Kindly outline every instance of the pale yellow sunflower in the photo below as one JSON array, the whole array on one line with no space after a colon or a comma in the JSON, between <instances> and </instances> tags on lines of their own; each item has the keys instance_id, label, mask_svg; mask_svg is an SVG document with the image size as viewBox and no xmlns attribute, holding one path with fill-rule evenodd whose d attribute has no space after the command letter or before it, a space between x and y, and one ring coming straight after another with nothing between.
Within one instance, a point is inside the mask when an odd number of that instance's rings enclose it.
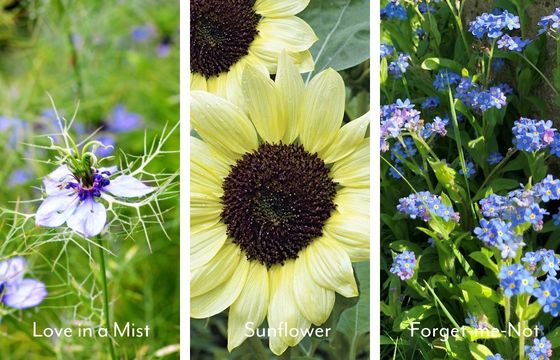
<instances>
[{"instance_id":1,"label":"pale yellow sunflower","mask_svg":"<svg viewBox=\"0 0 560 360\"><path fill-rule=\"evenodd\" d=\"M228 350L238 347L249 335L248 329L256 329L267 318L269 328L278 329L284 328L300 330L270 335L270 348L274 354L280 355L290 346L295 346L304 336L304 331L327 320L335 303L335 292L347 297L356 297L358 292L351 262L369 260L369 138L365 137L369 122L369 113L342 126L345 103L345 87L341 76L330 68L314 77L306 88L298 69L284 51L280 56L275 82L252 67L247 67L243 75L242 87L245 106L245 112L227 100L206 92L193 91L191 97L192 126L200 137L191 137L191 317L208 318L228 308Z\"/></svg>"},{"instance_id":2,"label":"pale yellow sunflower","mask_svg":"<svg viewBox=\"0 0 560 360\"><path fill-rule=\"evenodd\" d=\"M210 92L226 98L235 103L239 100L241 76L245 65L249 64L266 73L276 73L278 55L285 49L294 60L300 72L309 72L315 67L309 48L318 39L311 27L303 20L295 16L307 7L310 0L194 0L190 4L191 23L190 28L191 37L190 48L191 78L191 90L201 90Z\"/></svg>"}]
</instances>

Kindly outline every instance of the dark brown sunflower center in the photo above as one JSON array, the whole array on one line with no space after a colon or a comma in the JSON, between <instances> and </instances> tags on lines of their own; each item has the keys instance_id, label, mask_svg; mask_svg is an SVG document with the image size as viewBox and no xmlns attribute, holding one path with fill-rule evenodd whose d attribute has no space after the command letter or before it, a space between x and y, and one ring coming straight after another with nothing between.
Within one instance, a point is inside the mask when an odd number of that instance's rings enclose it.
<instances>
[{"instance_id":1,"label":"dark brown sunflower center","mask_svg":"<svg viewBox=\"0 0 560 360\"><path fill-rule=\"evenodd\" d=\"M190 6L191 26L190 24L191 37L190 50L191 70L208 78L229 70L232 65L248 54L248 49L258 32L257 26L261 17L253 10L254 0L192 0Z\"/></svg>"},{"instance_id":2,"label":"dark brown sunflower center","mask_svg":"<svg viewBox=\"0 0 560 360\"><path fill-rule=\"evenodd\" d=\"M329 170L316 154L310 154L301 145L263 144L256 151L244 155L232 168L223 185L224 194L222 198L223 206L221 217L227 228L228 234L245 253L249 260L256 260L270 267L275 264L282 264L289 259L295 259L300 251L322 234L324 224L335 208L336 183L329 177Z\"/></svg>"}]
</instances>

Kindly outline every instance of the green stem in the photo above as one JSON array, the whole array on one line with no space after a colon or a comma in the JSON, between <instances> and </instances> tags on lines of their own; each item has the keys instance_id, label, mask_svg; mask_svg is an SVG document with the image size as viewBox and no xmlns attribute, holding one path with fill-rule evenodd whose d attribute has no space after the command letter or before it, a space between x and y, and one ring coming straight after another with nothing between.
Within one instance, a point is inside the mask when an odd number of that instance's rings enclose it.
<instances>
[{"instance_id":1,"label":"green stem","mask_svg":"<svg viewBox=\"0 0 560 360\"><path fill-rule=\"evenodd\" d=\"M67 13L67 9L62 0L58 0L57 2L62 14L66 21L66 27L67 33L66 35L68 44L70 48L72 63L77 89L77 95L79 99L83 99L83 88L82 79L81 62L79 58L77 48L76 48L73 36L71 22L70 18Z\"/></svg>"},{"instance_id":2,"label":"green stem","mask_svg":"<svg viewBox=\"0 0 560 360\"><path fill-rule=\"evenodd\" d=\"M491 66L493 58L494 51L496 42L495 38L492 42L489 58L487 66L486 81L486 85L488 86L490 80Z\"/></svg>"},{"instance_id":3,"label":"green stem","mask_svg":"<svg viewBox=\"0 0 560 360\"><path fill-rule=\"evenodd\" d=\"M558 91L546 76L539 70L537 66L530 61L526 56L521 53L517 52L513 52L519 55L544 79L547 84L554 92L557 96L560 95Z\"/></svg>"},{"instance_id":4,"label":"green stem","mask_svg":"<svg viewBox=\"0 0 560 360\"><path fill-rule=\"evenodd\" d=\"M509 296L505 296L505 328L507 328L509 323L510 323L510 316L511 306L510 302L511 298Z\"/></svg>"},{"instance_id":5,"label":"green stem","mask_svg":"<svg viewBox=\"0 0 560 360\"><path fill-rule=\"evenodd\" d=\"M100 257L101 274L101 278L103 289L103 307L105 326L108 332L110 328L110 314L108 286L106 274L106 269L104 249L103 249L101 237L98 235L97 239ZM112 338L109 335L107 338L108 342L108 346L112 360L116 360L116 355Z\"/></svg>"},{"instance_id":6,"label":"green stem","mask_svg":"<svg viewBox=\"0 0 560 360\"><path fill-rule=\"evenodd\" d=\"M460 13L461 9L458 9L458 12L456 13L454 8L450 0L446 0L446 2L457 24L458 29L460 34L467 54L469 54L470 50L468 44L465 34L463 30L462 19L461 21Z\"/></svg>"}]
</instances>

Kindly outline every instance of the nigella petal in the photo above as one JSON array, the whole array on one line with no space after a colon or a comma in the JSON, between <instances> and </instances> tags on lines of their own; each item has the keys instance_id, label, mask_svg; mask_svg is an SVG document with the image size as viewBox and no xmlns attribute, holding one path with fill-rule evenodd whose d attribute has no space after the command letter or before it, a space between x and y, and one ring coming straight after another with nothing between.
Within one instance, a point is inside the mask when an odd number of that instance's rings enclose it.
<instances>
[{"instance_id":1,"label":"nigella petal","mask_svg":"<svg viewBox=\"0 0 560 360\"><path fill-rule=\"evenodd\" d=\"M73 214L67 219L67 224L70 228L86 237L90 237L98 235L103 229L105 225L107 217L106 210L104 206L90 198L88 198L80 203Z\"/></svg>"},{"instance_id":2,"label":"nigella petal","mask_svg":"<svg viewBox=\"0 0 560 360\"><path fill-rule=\"evenodd\" d=\"M110 184L103 189L118 197L140 197L150 193L156 190L156 188L148 186L131 176L127 175L121 175L116 178L111 180Z\"/></svg>"},{"instance_id":3,"label":"nigella petal","mask_svg":"<svg viewBox=\"0 0 560 360\"><path fill-rule=\"evenodd\" d=\"M66 165L61 165L55 170L43 178L43 182L47 195L54 195L61 191L66 191L63 186L62 190L59 186L65 182L72 180L72 175L70 171Z\"/></svg>"},{"instance_id":4,"label":"nigella petal","mask_svg":"<svg viewBox=\"0 0 560 360\"><path fill-rule=\"evenodd\" d=\"M58 195L48 196L39 207L36 214L36 224L40 226L51 227L57 227L62 225L72 214L76 208L79 200L77 195L72 196L63 193Z\"/></svg>"},{"instance_id":5,"label":"nigella petal","mask_svg":"<svg viewBox=\"0 0 560 360\"><path fill-rule=\"evenodd\" d=\"M17 309L23 309L39 305L47 295L47 291L44 284L42 282L32 279L23 279L17 284L8 286L3 298L2 297L2 302L8 306Z\"/></svg>"},{"instance_id":6,"label":"nigella petal","mask_svg":"<svg viewBox=\"0 0 560 360\"><path fill-rule=\"evenodd\" d=\"M0 262L0 283L6 282L11 283L18 283L22 278L27 266L27 263L25 259L21 257L15 257L4 261Z\"/></svg>"}]
</instances>

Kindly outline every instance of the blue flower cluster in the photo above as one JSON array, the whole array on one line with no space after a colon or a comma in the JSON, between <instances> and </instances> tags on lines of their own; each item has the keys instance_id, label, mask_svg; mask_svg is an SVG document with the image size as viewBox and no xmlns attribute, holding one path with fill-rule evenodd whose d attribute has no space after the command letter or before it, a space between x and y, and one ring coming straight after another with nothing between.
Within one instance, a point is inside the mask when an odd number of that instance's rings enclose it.
<instances>
[{"instance_id":1,"label":"blue flower cluster","mask_svg":"<svg viewBox=\"0 0 560 360\"><path fill-rule=\"evenodd\" d=\"M552 127L552 121L539 120L535 120L527 118L522 118L519 120L514 122L514 127L511 129L514 137L513 142L517 149L523 151L529 151L534 152L545 148L549 146L554 142L556 129Z\"/></svg>"},{"instance_id":2,"label":"blue flower cluster","mask_svg":"<svg viewBox=\"0 0 560 360\"><path fill-rule=\"evenodd\" d=\"M541 339L535 338L532 346L525 346L525 351L529 360L549 360L552 355L552 345L550 341L545 337L539 338Z\"/></svg>"},{"instance_id":3,"label":"blue flower cluster","mask_svg":"<svg viewBox=\"0 0 560 360\"><path fill-rule=\"evenodd\" d=\"M399 0L391 0L385 7L380 10L380 14L382 18L386 19L390 19L407 20L407 13L405 7L399 4Z\"/></svg>"},{"instance_id":4,"label":"blue flower cluster","mask_svg":"<svg viewBox=\"0 0 560 360\"><path fill-rule=\"evenodd\" d=\"M399 53L397 59L391 62L390 63L388 69L388 73L395 78L398 79L402 78L403 74L405 74L409 66L410 56L407 54L403 53Z\"/></svg>"},{"instance_id":5,"label":"blue flower cluster","mask_svg":"<svg viewBox=\"0 0 560 360\"><path fill-rule=\"evenodd\" d=\"M465 318L465 323L470 326L476 329L484 329L489 327L489 325L487 322L487 318L484 316L479 317L469 312L467 315L467 318Z\"/></svg>"},{"instance_id":6,"label":"blue flower cluster","mask_svg":"<svg viewBox=\"0 0 560 360\"><path fill-rule=\"evenodd\" d=\"M473 35L479 39L482 39L485 35L489 38L494 39L498 38L503 35L505 29L511 30L520 28L520 24L519 17L512 14L505 10L503 12L499 10L495 10L492 14L484 13L471 22L469 30Z\"/></svg>"},{"instance_id":7,"label":"blue flower cluster","mask_svg":"<svg viewBox=\"0 0 560 360\"><path fill-rule=\"evenodd\" d=\"M493 194L479 201L480 210L484 217L480 222L480 226L474 229L475 235L489 247L497 247L500 251L503 258L514 258L519 247L525 245L522 240L522 234L516 232L516 227L523 224L530 224L535 231L541 231L544 222L543 218L548 212L539 206L540 202L547 202L560 199L560 181L549 175L531 189L522 188L510 192L504 196Z\"/></svg>"},{"instance_id":8,"label":"blue flower cluster","mask_svg":"<svg viewBox=\"0 0 560 360\"><path fill-rule=\"evenodd\" d=\"M380 48L380 56L381 58L385 58L392 55L395 51L395 50L394 46L386 44L387 43L381 43Z\"/></svg>"},{"instance_id":9,"label":"blue flower cluster","mask_svg":"<svg viewBox=\"0 0 560 360\"><path fill-rule=\"evenodd\" d=\"M438 116L436 116L431 123L426 123L420 132L423 138L428 139L433 135L437 135L446 136L447 132L447 126L449 122L449 118L441 118Z\"/></svg>"},{"instance_id":10,"label":"blue flower cluster","mask_svg":"<svg viewBox=\"0 0 560 360\"><path fill-rule=\"evenodd\" d=\"M529 252L525 253L525 256L521 259L526 266L532 271L542 272L551 276L556 276L558 270L560 270L560 259L556 255L553 250L541 249L535 252Z\"/></svg>"},{"instance_id":11,"label":"blue flower cluster","mask_svg":"<svg viewBox=\"0 0 560 360\"><path fill-rule=\"evenodd\" d=\"M418 9L422 14L429 13L427 12L431 13L435 12L435 8L425 2L422 2L418 4Z\"/></svg>"},{"instance_id":12,"label":"blue flower cluster","mask_svg":"<svg viewBox=\"0 0 560 360\"><path fill-rule=\"evenodd\" d=\"M545 281L540 281L540 286L536 288L533 295L537 298L537 300L542 307L543 312L550 313L554 317L558 317L560 310L560 281L554 277L548 276Z\"/></svg>"},{"instance_id":13,"label":"blue flower cluster","mask_svg":"<svg viewBox=\"0 0 560 360\"><path fill-rule=\"evenodd\" d=\"M456 98L460 99L465 105L477 111L484 112L491 108L495 108L500 109L507 104L507 99L506 97L508 88L502 85L490 87L488 90L480 89L476 83L474 83L470 77L463 77L456 88Z\"/></svg>"},{"instance_id":14,"label":"blue flower cluster","mask_svg":"<svg viewBox=\"0 0 560 360\"><path fill-rule=\"evenodd\" d=\"M402 280L407 280L414 276L414 270L416 266L416 259L415 254L411 251L405 251L395 256L394 261L390 269L390 272L398 276Z\"/></svg>"},{"instance_id":15,"label":"blue flower cluster","mask_svg":"<svg viewBox=\"0 0 560 360\"><path fill-rule=\"evenodd\" d=\"M529 294L533 294L535 282L536 280L532 273L519 264L515 264L508 266L501 266L498 277L500 281L500 285L504 290L504 294L509 297L516 295L525 293Z\"/></svg>"},{"instance_id":16,"label":"blue flower cluster","mask_svg":"<svg viewBox=\"0 0 560 360\"><path fill-rule=\"evenodd\" d=\"M407 99L403 102L400 98L393 104L381 106L381 123L380 127L381 139L381 150L385 152L385 151L389 150L389 144L387 140L392 138L396 138L400 136L402 131L406 130L413 131L419 131L423 126L423 122L420 118L420 112L414 109L414 105Z\"/></svg>"},{"instance_id":17,"label":"blue flower cluster","mask_svg":"<svg viewBox=\"0 0 560 360\"><path fill-rule=\"evenodd\" d=\"M407 197L399 199L399 205L397 205L397 210L413 219L419 218L426 222L432 218L432 215L436 215L446 221L452 220L458 223L459 219L459 213L454 212L452 205L448 206L443 203L441 197L426 191L415 194L411 194Z\"/></svg>"},{"instance_id":18,"label":"blue flower cluster","mask_svg":"<svg viewBox=\"0 0 560 360\"><path fill-rule=\"evenodd\" d=\"M556 8L553 14L546 16L542 17L538 23L539 28L539 34L545 33L546 32L550 30L554 32L559 28L560 24L560 8Z\"/></svg>"}]
</instances>

